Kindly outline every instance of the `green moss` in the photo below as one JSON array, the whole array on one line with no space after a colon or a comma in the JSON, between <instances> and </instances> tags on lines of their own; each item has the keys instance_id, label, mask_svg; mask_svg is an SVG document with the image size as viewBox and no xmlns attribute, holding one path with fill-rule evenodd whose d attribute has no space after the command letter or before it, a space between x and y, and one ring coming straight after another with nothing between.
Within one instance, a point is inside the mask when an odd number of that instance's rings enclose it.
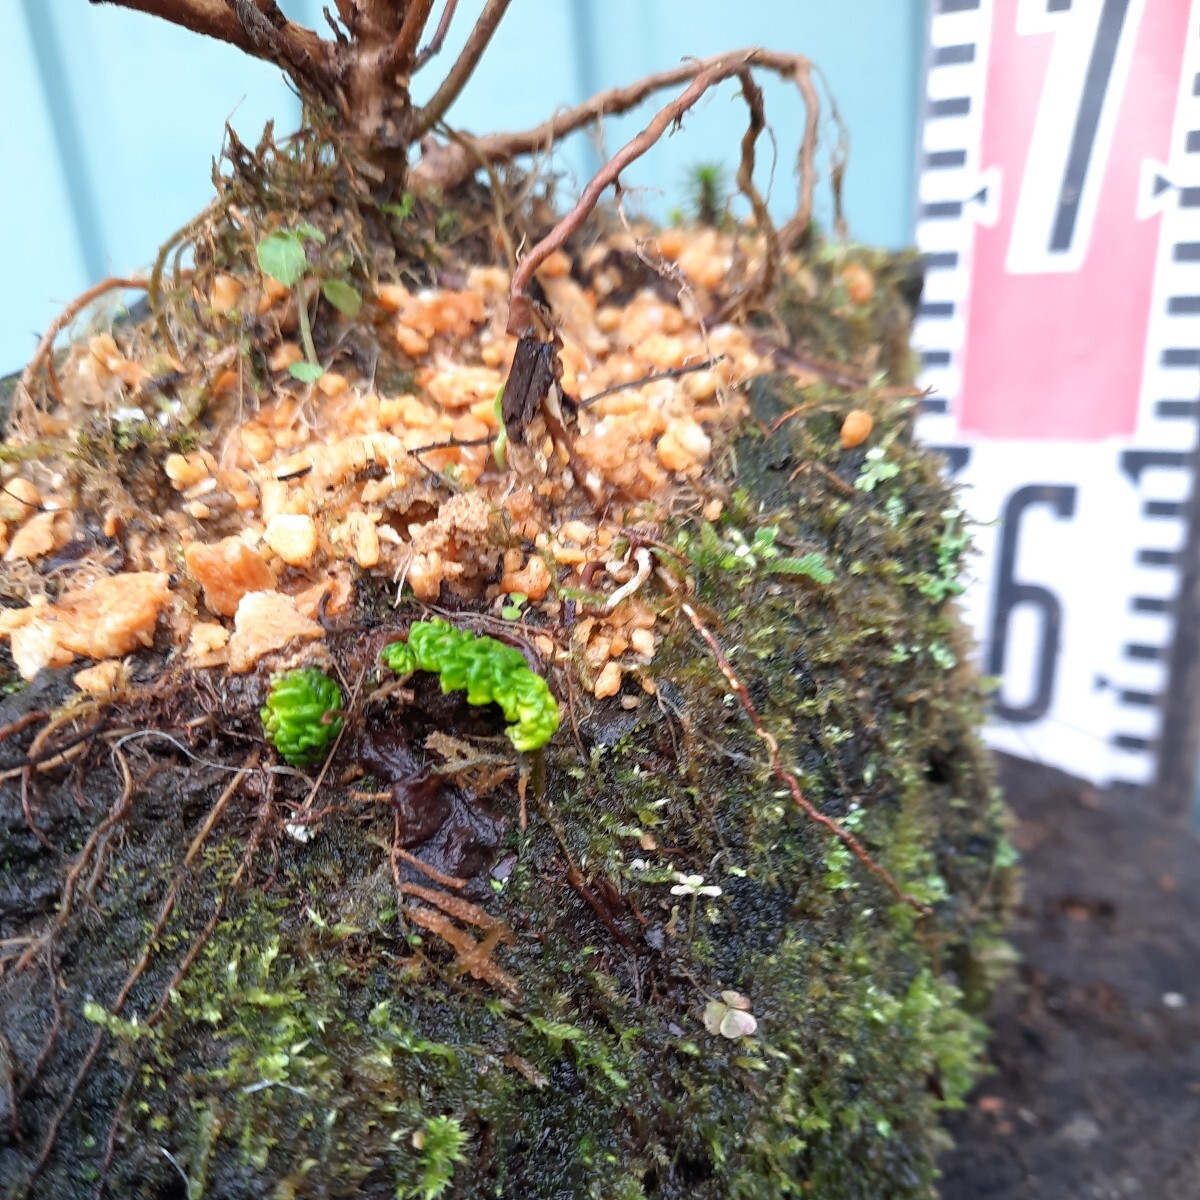
<instances>
[{"instance_id":1,"label":"green moss","mask_svg":"<svg viewBox=\"0 0 1200 1200\"><path fill-rule=\"evenodd\" d=\"M521 652L492 638L456 628L440 618L415 622L410 628L407 640L389 644L381 653L382 661L401 676L421 669L439 675L443 693L465 690L471 705L497 704L511 724L506 733L518 751L538 750L547 743L559 726L559 708L544 679L529 668Z\"/></svg>"},{"instance_id":2,"label":"green moss","mask_svg":"<svg viewBox=\"0 0 1200 1200\"><path fill-rule=\"evenodd\" d=\"M266 702L260 712L265 738L291 766L313 765L322 762L345 722L337 713L343 702L342 691L335 682L317 668L305 668L289 671L273 679Z\"/></svg>"},{"instance_id":3,"label":"green moss","mask_svg":"<svg viewBox=\"0 0 1200 1200\"><path fill-rule=\"evenodd\" d=\"M530 788L527 829L519 828L515 782L476 794L464 783L453 799L472 821L492 812L508 819L503 842L459 892L513 932L493 958L521 989L512 995L464 973L460 953L411 919L392 878L393 808L351 796L354 745L373 737L406 746L423 778L441 767L424 749L431 729L467 738L493 732L478 705L496 700L519 723L489 669L467 667L485 640L436 622L388 652L402 671L437 671L442 691L417 676L410 704L365 706L321 797L331 808L307 843L291 840L274 821L307 797L308 784L283 772L234 794L191 866L179 866L227 780L193 767L182 799L174 772L150 781L109 852L94 907L71 918L60 954L69 1017L90 995L107 1036L40 1183L45 1196L81 1193L83 1172L99 1170L114 1114L120 1113L109 1194L167 1193L180 1179L157 1149L167 1145L196 1193L207 1197L343 1195L701 1200L798 1195L834 1200L924 1200L933 1194L940 1110L959 1104L976 1071L984 1031L975 1014L1010 957L1001 935L1013 858L977 729L982 701L952 604L962 525L935 460L913 443L907 413L873 393L822 388L820 404L761 434L808 397L785 380L752 386L753 421L730 449L738 471L722 520L709 525L683 515L662 533L689 556L687 585L809 800L845 825L933 914L922 919L795 806L718 667L685 620L675 620L650 671L656 691L633 711L574 695L579 736L544 739L545 789ZM70 1019L24 1118L44 1129L98 1026ZM10 1041L33 1057L48 1026L42 987L11 1003ZM726 1037L705 1027L705 1008L728 991L744 996L758 1025L749 1036ZM144 952L154 916L178 879L174 909L127 1004L109 1024L122 980ZM877 420L869 445L846 452L837 439L842 412L865 405ZM231 762L257 730L254 703L230 692ZM332 646L353 673L372 669L378 642L351 631ZM148 1038L123 1035L146 1021L192 947L200 946ZM481 657L538 680L517 651L494 642ZM0 1147L0 1187L20 1177L21 1151ZM818 555L822 574L780 573L774 563ZM115 782L98 771L99 814L116 800ZM865 463L895 467L862 489ZM894 303L881 265L876 309ZM514 856L498 891L487 871ZM247 834L269 829L247 859Z\"/></svg>"}]
</instances>

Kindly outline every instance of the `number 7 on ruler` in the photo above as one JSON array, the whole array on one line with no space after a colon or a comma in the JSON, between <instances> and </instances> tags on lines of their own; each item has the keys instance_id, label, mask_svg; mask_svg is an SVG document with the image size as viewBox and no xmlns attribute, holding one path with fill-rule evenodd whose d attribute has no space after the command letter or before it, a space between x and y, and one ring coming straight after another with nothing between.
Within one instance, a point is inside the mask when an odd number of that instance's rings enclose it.
<instances>
[{"instance_id":1,"label":"number 7 on ruler","mask_svg":"<svg viewBox=\"0 0 1200 1200\"><path fill-rule=\"evenodd\" d=\"M1135 431L1159 230L1157 217L1138 216L1143 162L1167 157L1188 25L1188 3L1176 0L997 0L992 11L980 168L1000 176L1000 212L993 227L975 227L968 303L960 419L962 431L987 437L1084 441L1131 434Z\"/></svg>"}]
</instances>

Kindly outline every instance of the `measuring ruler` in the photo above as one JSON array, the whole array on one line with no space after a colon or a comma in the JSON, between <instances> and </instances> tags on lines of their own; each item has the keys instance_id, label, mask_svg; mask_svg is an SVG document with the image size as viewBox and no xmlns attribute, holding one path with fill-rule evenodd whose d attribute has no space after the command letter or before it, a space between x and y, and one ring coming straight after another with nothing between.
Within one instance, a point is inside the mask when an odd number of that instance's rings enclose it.
<instances>
[{"instance_id":1,"label":"measuring ruler","mask_svg":"<svg viewBox=\"0 0 1200 1200\"><path fill-rule=\"evenodd\" d=\"M999 681L986 736L995 748L1059 767L1098 783L1149 784L1158 768L1200 426L1200 0L932 0L916 238L928 268L914 334L930 392L917 426L923 440L944 450L976 527L977 554L963 608L979 639L981 668Z\"/></svg>"}]
</instances>

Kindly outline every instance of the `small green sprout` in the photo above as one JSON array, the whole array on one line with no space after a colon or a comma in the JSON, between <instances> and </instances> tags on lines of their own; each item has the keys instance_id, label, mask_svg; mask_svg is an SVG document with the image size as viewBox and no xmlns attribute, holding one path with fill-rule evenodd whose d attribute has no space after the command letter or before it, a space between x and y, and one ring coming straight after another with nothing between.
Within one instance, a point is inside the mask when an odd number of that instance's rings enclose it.
<instances>
[{"instance_id":1,"label":"small green sprout","mask_svg":"<svg viewBox=\"0 0 1200 1200\"><path fill-rule=\"evenodd\" d=\"M324 244L326 239L321 230L308 223L302 223L293 229L277 230L258 242L256 252L260 269L286 287L295 287L300 331L306 359L289 366L289 374L303 382L314 383L324 375L324 369L317 358L308 311L307 297L303 285L304 278L311 274L304 243L309 240ZM362 295L349 282L332 277L322 282L321 291L328 303L348 317L356 317L362 306Z\"/></svg>"},{"instance_id":2,"label":"small green sprout","mask_svg":"<svg viewBox=\"0 0 1200 1200\"><path fill-rule=\"evenodd\" d=\"M493 456L500 470L507 470L507 460L508 438L507 431L503 416L502 407L504 389L502 385L497 392L494 402L493 410L498 426L498 433L493 445Z\"/></svg>"},{"instance_id":3,"label":"small green sprout","mask_svg":"<svg viewBox=\"0 0 1200 1200\"><path fill-rule=\"evenodd\" d=\"M918 591L937 602L962 593L966 588L959 578L961 558L970 541L970 534L963 526L963 513L958 508L948 508L940 514L944 522L943 529L936 542L938 574L925 576L918 585Z\"/></svg>"},{"instance_id":4,"label":"small green sprout","mask_svg":"<svg viewBox=\"0 0 1200 1200\"><path fill-rule=\"evenodd\" d=\"M289 671L274 678L266 702L260 713L266 739L291 766L311 766L323 761L330 745L342 729L343 719L337 712L343 704L343 694L335 682L315 667Z\"/></svg>"},{"instance_id":5,"label":"small green sprout","mask_svg":"<svg viewBox=\"0 0 1200 1200\"><path fill-rule=\"evenodd\" d=\"M383 203L379 205L380 211L400 221L406 220L413 213L415 202L415 195L411 192L405 190L399 203Z\"/></svg>"},{"instance_id":6,"label":"small green sprout","mask_svg":"<svg viewBox=\"0 0 1200 1200\"><path fill-rule=\"evenodd\" d=\"M794 576L805 576L822 585L831 584L836 577L820 553L815 551L798 556L786 556L776 543L780 532L775 526L758 527L750 542L738 528L729 525L726 530L727 542L723 542L714 526L706 521L700 524L701 557L727 571L741 570L758 571Z\"/></svg>"},{"instance_id":7,"label":"small green sprout","mask_svg":"<svg viewBox=\"0 0 1200 1200\"><path fill-rule=\"evenodd\" d=\"M391 643L381 652L381 660L396 673L405 676L422 669L439 675L443 694L466 689L469 705L498 704L510 724L505 733L519 751L534 751L547 743L559 726L559 708L545 680L529 668L521 652L494 639L455 628L443 619L415 622L409 632L408 640Z\"/></svg>"},{"instance_id":8,"label":"small green sprout","mask_svg":"<svg viewBox=\"0 0 1200 1200\"><path fill-rule=\"evenodd\" d=\"M855 482L856 488L869 492L873 491L879 483L895 478L900 472L900 466L886 460L886 449L880 445L867 451L860 473Z\"/></svg>"},{"instance_id":9,"label":"small green sprout","mask_svg":"<svg viewBox=\"0 0 1200 1200\"><path fill-rule=\"evenodd\" d=\"M688 183L691 193L692 212L695 220L700 224L719 227L726 223L729 197L729 183L726 169L719 163L698 163L692 167L689 173Z\"/></svg>"},{"instance_id":10,"label":"small green sprout","mask_svg":"<svg viewBox=\"0 0 1200 1200\"><path fill-rule=\"evenodd\" d=\"M438 1116L425 1119L424 1126L413 1134L413 1145L422 1155L421 1179L418 1185L406 1193L410 1197L426 1200L435 1200L452 1182L455 1166L467 1160L463 1151L469 1137L456 1117Z\"/></svg>"},{"instance_id":11,"label":"small green sprout","mask_svg":"<svg viewBox=\"0 0 1200 1200\"><path fill-rule=\"evenodd\" d=\"M514 592L509 594L508 601L501 609L501 615L505 620L516 621L521 618L523 608L528 603L528 595L521 592Z\"/></svg>"}]
</instances>

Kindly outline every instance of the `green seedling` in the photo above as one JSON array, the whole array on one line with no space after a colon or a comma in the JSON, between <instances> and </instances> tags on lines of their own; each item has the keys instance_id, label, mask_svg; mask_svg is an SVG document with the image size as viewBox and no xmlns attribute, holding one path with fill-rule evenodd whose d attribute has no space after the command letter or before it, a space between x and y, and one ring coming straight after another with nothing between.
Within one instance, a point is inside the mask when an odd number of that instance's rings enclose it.
<instances>
[{"instance_id":1,"label":"green seedling","mask_svg":"<svg viewBox=\"0 0 1200 1200\"><path fill-rule=\"evenodd\" d=\"M262 271L284 286L296 288L298 317L305 359L288 367L290 374L302 382L313 383L322 377L324 370L317 358L309 315L305 281L314 274L307 258L305 242L310 240L324 245L326 236L310 223L302 223L293 229L276 231L263 238L256 246L257 260ZM352 319L362 307L362 296L354 286L342 279L330 278L322 281L321 290L326 300L340 312Z\"/></svg>"},{"instance_id":2,"label":"green seedling","mask_svg":"<svg viewBox=\"0 0 1200 1200\"><path fill-rule=\"evenodd\" d=\"M312 766L323 761L330 746L342 729L343 719L339 712L343 702L342 691L335 682L315 667L289 671L274 678L266 702L260 713L266 739L291 766Z\"/></svg>"},{"instance_id":3,"label":"green seedling","mask_svg":"<svg viewBox=\"0 0 1200 1200\"><path fill-rule=\"evenodd\" d=\"M439 675L442 693L465 690L469 705L498 704L510 724L505 733L520 752L542 748L559 726L559 707L543 677L530 670L521 652L492 638L457 629L442 619L414 622L407 640L388 644L381 653L381 660L399 675L406 676L420 669Z\"/></svg>"}]
</instances>

